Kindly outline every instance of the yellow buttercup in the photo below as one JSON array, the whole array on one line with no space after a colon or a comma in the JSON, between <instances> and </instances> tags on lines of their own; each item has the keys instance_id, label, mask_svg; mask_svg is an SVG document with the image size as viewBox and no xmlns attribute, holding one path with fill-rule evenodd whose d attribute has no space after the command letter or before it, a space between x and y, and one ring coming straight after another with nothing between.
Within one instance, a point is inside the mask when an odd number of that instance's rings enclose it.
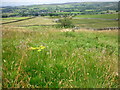
<instances>
[{"instance_id":1,"label":"yellow buttercup","mask_svg":"<svg viewBox=\"0 0 120 90\"><path fill-rule=\"evenodd\" d=\"M38 47L31 47L28 49L33 50L37 50L38 52L43 51L41 50L46 48L46 47L42 45Z\"/></svg>"}]
</instances>

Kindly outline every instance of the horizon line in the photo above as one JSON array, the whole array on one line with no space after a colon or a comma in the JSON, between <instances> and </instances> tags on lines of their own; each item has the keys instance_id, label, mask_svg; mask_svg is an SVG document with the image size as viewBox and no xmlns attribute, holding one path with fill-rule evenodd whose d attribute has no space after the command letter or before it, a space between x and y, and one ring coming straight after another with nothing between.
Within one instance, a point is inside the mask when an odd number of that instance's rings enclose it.
<instances>
[{"instance_id":1,"label":"horizon line","mask_svg":"<svg viewBox=\"0 0 120 90\"><path fill-rule=\"evenodd\" d=\"M1 7L8 7L8 6L15 7L15 6L48 5L51 4L52 5L52 4L66 4L66 3L84 3L85 2L91 3L91 2L96 3L97 2L99 3L100 2L101 3L101 2L120 2L120 1L79 1L79 2L63 2L63 3L62 2L55 2L55 3L34 3L33 4L31 2L3 2L1 3ZM9 3L9 4L11 3L14 4L14 5L4 5L3 3L6 3L6 4ZM19 3L18 5L15 5L14 3ZM26 4L22 4L22 3L26 3ZM21 3L21 4L20 3ZM28 3L28 4L27 4Z\"/></svg>"}]
</instances>

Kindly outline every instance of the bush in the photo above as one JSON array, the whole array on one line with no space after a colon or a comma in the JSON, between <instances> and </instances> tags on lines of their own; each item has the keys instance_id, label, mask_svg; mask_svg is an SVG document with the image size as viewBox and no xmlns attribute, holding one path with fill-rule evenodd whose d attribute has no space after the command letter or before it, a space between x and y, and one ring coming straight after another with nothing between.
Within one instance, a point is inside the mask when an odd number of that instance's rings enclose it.
<instances>
[{"instance_id":1,"label":"bush","mask_svg":"<svg viewBox=\"0 0 120 90\"><path fill-rule=\"evenodd\" d=\"M59 20L60 26L61 27L67 28L74 27L74 25L73 25L71 20L69 19L71 18L64 17L66 18L62 19Z\"/></svg>"}]
</instances>

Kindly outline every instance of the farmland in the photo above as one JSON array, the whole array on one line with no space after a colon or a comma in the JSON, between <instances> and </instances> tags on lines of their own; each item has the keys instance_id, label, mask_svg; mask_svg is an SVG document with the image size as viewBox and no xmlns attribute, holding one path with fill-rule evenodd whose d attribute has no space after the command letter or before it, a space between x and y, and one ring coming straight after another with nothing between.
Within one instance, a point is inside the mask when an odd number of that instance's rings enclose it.
<instances>
[{"instance_id":1,"label":"farmland","mask_svg":"<svg viewBox=\"0 0 120 90\"><path fill-rule=\"evenodd\" d=\"M112 27L117 27L118 25L118 21L114 20L108 20L94 19L73 19L73 23L77 26L81 27L82 28L99 28Z\"/></svg>"},{"instance_id":2,"label":"farmland","mask_svg":"<svg viewBox=\"0 0 120 90\"><path fill-rule=\"evenodd\" d=\"M118 16L118 14L102 14L104 15L100 14L96 14L98 15L78 15L72 18L72 20L71 20L74 25L81 28L89 28L94 29L98 28L113 27L118 27L118 22L119 21L115 20ZM56 18L48 16L43 19L40 15L39 17L37 17L34 19L26 20L19 22L9 24L9 25L16 26L21 26L19 27L26 26L30 26L28 27L29 29L31 25L31 27L34 26L40 27L42 25L46 25L51 26L49 25L53 26L51 25L56 25L56 23L52 21L55 19L60 19L60 17L54 17ZM28 18L29 17L12 17L14 18L10 17L12 18L3 18L3 22L15 21L16 20ZM91 19L86 19L89 18Z\"/></svg>"},{"instance_id":3,"label":"farmland","mask_svg":"<svg viewBox=\"0 0 120 90\"><path fill-rule=\"evenodd\" d=\"M113 27L117 27L118 21L102 20L88 19L90 20L82 19L72 19L73 24L82 28L73 32L65 31L72 28L65 29L67 28L56 28L57 23L53 22L54 18L48 17L38 17L23 21L11 23L3 25L2 36L2 50L3 72L3 87L6 88L117 88L118 86L118 30L110 31L100 31L86 30L85 27L94 28ZM100 16L95 15L95 17L91 16L92 19ZM45 49L36 49L41 46ZM85 18L88 16L80 16L79 17ZM107 17L112 18L112 15ZM12 19L7 18L8 20Z\"/></svg>"},{"instance_id":4,"label":"farmland","mask_svg":"<svg viewBox=\"0 0 120 90\"><path fill-rule=\"evenodd\" d=\"M118 13L118 3L116 2L91 2L93 3L89 2L72 2L74 3L69 3L55 4L51 4L35 5L22 6L10 7L3 7L1 8L2 12L2 15L0 16L4 17L8 17L23 16L40 16L38 15L45 16L57 16L67 14L77 15L81 14L79 15L98 14L107 14L112 13L110 14L117 13Z\"/></svg>"},{"instance_id":5,"label":"farmland","mask_svg":"<svg viewBox=\"0 0 120 90\"><path fill-rule=\"evenodd\" d=\"M10 22L13 21L24 19L28 18L29 17L13 17L9 18L0 18L0 22L1 21L0 23Z\"/></svg>"},{"instance_id":6,"label":"farmland","mask_svg":"<svg viewBox=\"0 0 120 90\"><path fill-rule=\"evenodd\" d=\"M96 15L78 15L75 17L84 18L95 18L108 19L114 19L118 18L118 14L98 14Z\"/></svg>"}]
</instances>

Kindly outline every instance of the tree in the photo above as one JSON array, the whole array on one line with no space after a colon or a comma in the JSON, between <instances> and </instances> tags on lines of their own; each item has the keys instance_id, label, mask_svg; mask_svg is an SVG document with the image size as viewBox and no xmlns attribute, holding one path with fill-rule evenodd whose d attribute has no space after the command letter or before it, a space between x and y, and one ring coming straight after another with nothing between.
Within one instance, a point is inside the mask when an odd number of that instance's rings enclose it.
<instances>
[{"instance_id":1,"label":"tree","mask_svg":"<svg viewBox=\"0 0 120 90\"><path fill-rule=\"evenodd\" d=\"M60 26L61 27L67 28L71 27L75 27L74 26L70 18L66 17L64 17L64 18L59 20Z\"/></svg>"}]
</instances>

